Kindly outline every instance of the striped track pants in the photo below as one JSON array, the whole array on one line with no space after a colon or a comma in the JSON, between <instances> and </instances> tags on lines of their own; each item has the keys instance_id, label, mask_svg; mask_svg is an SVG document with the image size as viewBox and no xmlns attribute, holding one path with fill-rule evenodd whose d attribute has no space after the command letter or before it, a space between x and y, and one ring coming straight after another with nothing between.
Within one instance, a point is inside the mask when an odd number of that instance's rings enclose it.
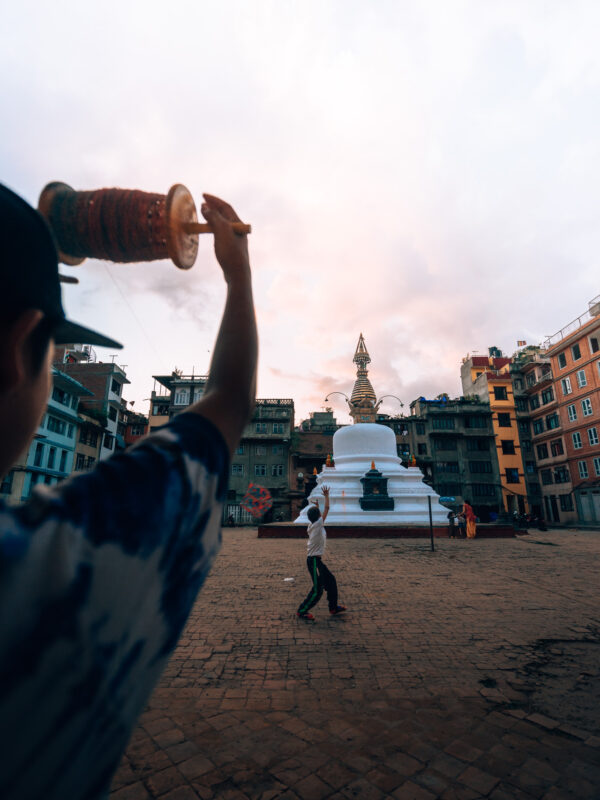
<instances>
[{"instance_id":1,"label":"striped track pants","mask_svg":"<svg viewBox=\"0 0 600 800\"><path fill-rule=\"evenodd\" d=\"M337 609L338 599L337 582L333 574L322 561L321 556L309 556L307 559L307 566L312 582L312 586L307 596L298 609L298 614L304 614L317 604L322 595L324 590L326 591L329 610Z\"/></svg>"}]
</instances>

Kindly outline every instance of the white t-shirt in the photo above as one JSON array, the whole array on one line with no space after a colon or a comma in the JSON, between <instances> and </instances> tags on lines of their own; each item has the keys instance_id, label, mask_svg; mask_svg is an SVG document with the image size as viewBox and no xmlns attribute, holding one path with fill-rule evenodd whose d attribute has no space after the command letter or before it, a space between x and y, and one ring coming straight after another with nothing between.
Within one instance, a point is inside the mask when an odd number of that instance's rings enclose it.
<instances>
[{"instance_id":1,"label":"white t-shirt","mask_svg":"<svg viewBox=\"0 0 600 800\"><path fill-rule=\"evenodd\" d=\"M315 522L309 524L307 530L308 535L307 552L307 556L322 556L326 546L326 532L324 525L323 518L319 517Z\"/></svg>"}]
</instances>

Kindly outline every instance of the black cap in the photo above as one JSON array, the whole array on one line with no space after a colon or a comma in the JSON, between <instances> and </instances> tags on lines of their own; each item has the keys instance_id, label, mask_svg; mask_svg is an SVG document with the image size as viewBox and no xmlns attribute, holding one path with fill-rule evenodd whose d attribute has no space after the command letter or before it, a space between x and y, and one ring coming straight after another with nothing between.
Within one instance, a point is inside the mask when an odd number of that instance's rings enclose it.
<instances>
[{"instance_id":1,"label":"black cap","mask_svg":"<svg viewBox=\"0 0 600 800\"><path fill-rule=\"evenodd\" d=\"M0 313L24 310L32 308L41 310L55 325L53 337L57 344L88 344L121 349L122 345L112 339L81 325L67 320L62 305L57 252L50 229L42 215L24 200L1 183L0 185Z\"/></svg>"}]
</instances>

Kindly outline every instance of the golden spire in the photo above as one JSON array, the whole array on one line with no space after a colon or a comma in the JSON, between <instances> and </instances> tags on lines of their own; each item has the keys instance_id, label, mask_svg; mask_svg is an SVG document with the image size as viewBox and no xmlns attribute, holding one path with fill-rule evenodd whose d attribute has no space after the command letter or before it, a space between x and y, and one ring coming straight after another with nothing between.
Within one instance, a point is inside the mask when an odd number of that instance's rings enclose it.
<instances>
[{"instance_id":1,"label":"golden spire","mask_svg":"<svg viewBox=\"0 0 600 800\"><path fill-rule=\"evenodd\" d=\"M372 386L368 378L367 364L371 361L362 333L360 333L359 339L353 360L357 367L357 377L352 392L350 401L351 405L356 405L365 401L369 401L369 405L375 406L376 400L376 396Z\"/></svg>"}]
</instances>

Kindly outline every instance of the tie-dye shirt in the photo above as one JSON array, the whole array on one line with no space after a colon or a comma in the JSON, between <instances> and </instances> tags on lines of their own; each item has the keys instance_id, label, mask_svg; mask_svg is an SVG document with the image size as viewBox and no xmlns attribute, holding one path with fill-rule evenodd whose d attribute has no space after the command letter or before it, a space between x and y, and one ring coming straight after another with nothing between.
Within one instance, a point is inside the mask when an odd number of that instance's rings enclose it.
<instances>
[{"instance_id":1,"label":"tie-dye shirt","mask_svg":"<svg viewBox=\"0 0 600 800\"><path fill-rule=\"evenodd\" d=\"M127 451L100 463L92 472L76 475L56 487L38 486L24 505L14 508L0 502L0 796L6 800L71 800L104 797L133 727L176 644L200 588L220 547L222 503L226 491L229 457L223 437L211 422L193 413L184 413Z\"/></svg>"}]
</instances>

